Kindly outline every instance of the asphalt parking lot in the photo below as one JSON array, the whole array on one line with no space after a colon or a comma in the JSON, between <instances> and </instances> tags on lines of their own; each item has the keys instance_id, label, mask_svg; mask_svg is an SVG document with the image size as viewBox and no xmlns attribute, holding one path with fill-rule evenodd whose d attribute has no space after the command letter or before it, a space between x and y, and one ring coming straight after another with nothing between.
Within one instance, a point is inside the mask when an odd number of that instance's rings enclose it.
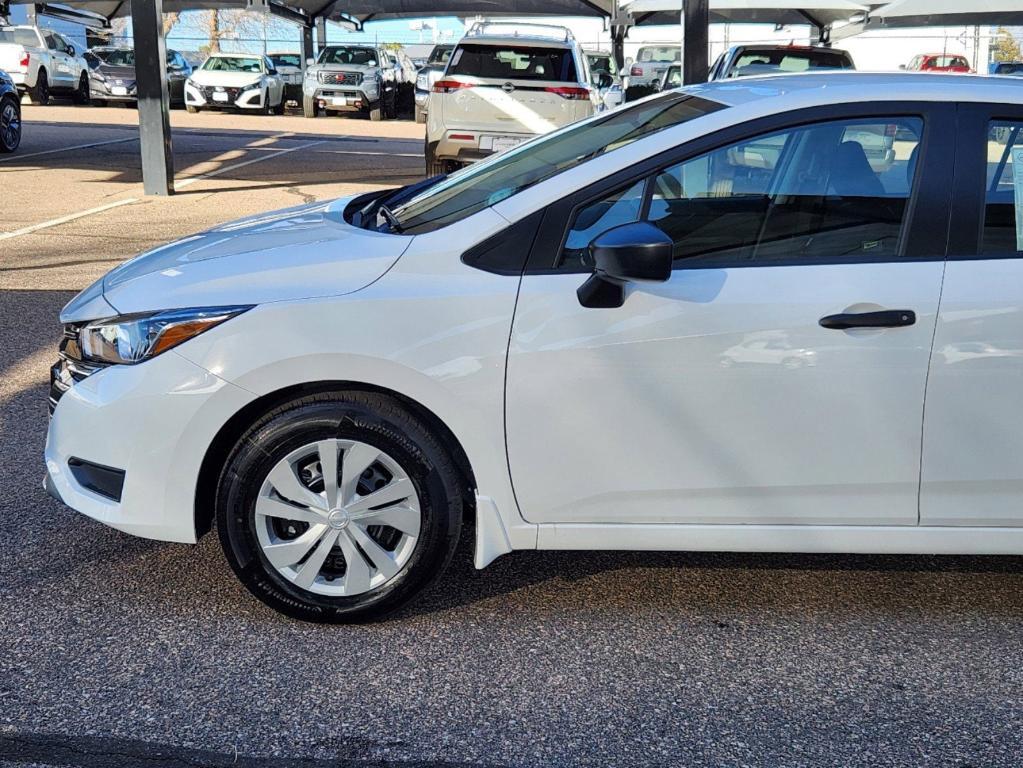
<instances>
[{"instance_id":1,"label":"asphalt parking lot","mask_svg":"<svg viewBox=\"0 0 1023 768\"><path fill-rule=\"evenodd\" d=\"M136 539L106 528L52 502L41 489L48 367L55 356L59 309L75 292L117 262L172 238L249 213L421 177L422 131L416 124L174 114L179 178L194 179L171 199L142 198L133 111L27 107L26 139L19 154L0 163L0 766L166 767L238 765L263 768L605 766L943 766L956 768L1020 765L1023 744L1023 559L1006 558L604 553L515 553L479 573L471 565L470 531L448 575L421 601L387 623L350 627L312 626L286 620L255 601L232 576L213 536L192 547Z\"/></svg>"}]
</instances>

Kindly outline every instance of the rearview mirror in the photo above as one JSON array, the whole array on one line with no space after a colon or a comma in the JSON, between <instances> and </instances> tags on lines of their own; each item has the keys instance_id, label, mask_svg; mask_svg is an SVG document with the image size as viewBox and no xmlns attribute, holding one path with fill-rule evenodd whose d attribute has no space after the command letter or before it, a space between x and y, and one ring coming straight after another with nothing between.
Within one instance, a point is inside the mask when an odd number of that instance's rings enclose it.
<instances>
[{"instance_id":1,"label":"rearview mirror","mask_svg":"<svg viewBox=\"0 0 1023 768\"><path fill-rule=\"evenodd\" d=\"M623 305L625 297L625 284L629 282L666 282L671 275L673 258L673 240L659 228L648 222L632 222L611 229L598 236L589 245L590 256L595 266L594 274L578 289L577 296L583 306L593 308L616 308Z\"/></svg>"}]
</instances>

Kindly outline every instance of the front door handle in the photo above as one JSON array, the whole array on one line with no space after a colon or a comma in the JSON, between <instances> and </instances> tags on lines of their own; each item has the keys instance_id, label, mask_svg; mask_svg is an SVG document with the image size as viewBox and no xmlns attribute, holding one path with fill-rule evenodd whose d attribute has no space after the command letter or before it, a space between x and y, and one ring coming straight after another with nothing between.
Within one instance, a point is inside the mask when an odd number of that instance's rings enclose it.
<instances>
[{"instance_id":1,"label":"front door handle","mask_svg":"<svg viewBox=\"0 0 1023 768\"><path fill-rule=\"evenodd\" d=\"M887 310L881 311L858 313L843 313L826 316L820 319L819 323L822 328L841 330L860 328L889 328L910 326L916 323L915 311L910 310Z\"/></svg>"}]
</instances>

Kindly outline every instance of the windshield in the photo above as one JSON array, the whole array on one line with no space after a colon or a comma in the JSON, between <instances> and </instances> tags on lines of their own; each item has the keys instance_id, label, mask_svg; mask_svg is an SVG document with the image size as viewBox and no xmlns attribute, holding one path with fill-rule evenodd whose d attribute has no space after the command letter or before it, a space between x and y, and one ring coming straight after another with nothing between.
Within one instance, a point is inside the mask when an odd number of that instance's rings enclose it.
<instances>
[{"instance_id":1,"label":"windshield","mask_svg":"<svg viewBox=\"0 0 1023 768\"><path fill-rule=\"evenodd\" d=\"M533 80L567 82L576 82L577 78L572 50L565 48L507 44L487 44L467 43L458 46L448 65L447 75L458 75L507 80Z\"/></svg>"},{"instance_id":2,"label":"windshield","mask_svg":"<svg viewBox=\"0 0 1023 768\"><path fill-rule=\"evenodd\" d=\"M40 43L35 31L31 29L10 27L0 27L0 43L12 43L26 47L39 47Z\"/></svg>"},{"instance_id":3,"label":"windshield","mask_svg":"<svg viewBox=\"0 0 1023 768\"><path fill-rule=\"evenodd\" d=\"M639 62L668 63L681 60L681 51L680 47L674 46L658 46L654 47L644 47L639 49L636 59Z\"/></svg>"},{"instance_id":4,"label":"windshield","mask_svg":"<svg viewBox=\"0 0 1023 768\"><path fill-rule=\"evenodd\" d=\"M428 65L439 64L446 64L450 58L454 47L448 46L435 46L431 53L427 63Z\"/></svg>"},{"instance_id":5,"label":"windshield","mask_svg":"<svg viewBox=\"0 0 1023 768\"><path fill-rule=\"evenodd\" d=\"M393 211L401 232L416 234L434 230L491 206L527 188L591 159L624 146L646 136L722 109L724 105L682 93L671 93L623 107L538 138L459 171Z\"/></svg>"},{"instance_id":6,"label":"windshield","mask_svg":"<svg viewBox=\"0 0 1023 768\"><path fill-rule=\"evenodd\" d=\"M274 54L269 57L276 66L301 67L301 57L297 54Z\"/></svg>"},{"instance_id":7,"label":"windshield","mask_svg":"<svg viewBox=\"0 0 1023 768\"><path fill-rule=\"evenodd\" d=\"M377 66L377 57L375 49L361 47L340 46L325 48L320 55L318 63L323 64L349 64L369 66Z\"/></svg>"},{"instance_id":8,"label":"windshield","mask_svg":"<svg viewBox=\"0 0 1023 768\"><path fill-rule=\"evenodd\" d=\"M258 73L262 72L261 60L256 57L245 57L220 56L210 58L203 64L202 69L208 71L243 72Z\"/></svg>"},{"instance_id":9,"label":"windshield","mask_svg":"<svg viewBox=\"0 0 1023 768\"><path fill-rule=\"evenodd\" d=\"M124 66L133 67L135 64L135 56L133 50L110 50L103 57L104 63L111 66Z\"/></svg>"},{"instance_id":10,"label":"windshield","mask_svg":"<svg viewBox=\"0 0 1023 768\"><path fill-rule=\"evenodd\" d=\"M853 64L848 54L843 51L816 49L799 50L783 49L754 50L745 52L740 55L729 75L733 77L738 77L789 72L802 72L810 70L853 68Z\"/></svg>"},{"instance_id":11,"label":"windshield","mask_svg":"<svg viewBox=\"0 0 1023 768\"><path fill-rule=\"evenodd\" d=\"M617 74L617 64L613 58L608 54L592 54L588 56L591 73L595 73L603 71L613 76Z\"/></svg>"}]
</instances>

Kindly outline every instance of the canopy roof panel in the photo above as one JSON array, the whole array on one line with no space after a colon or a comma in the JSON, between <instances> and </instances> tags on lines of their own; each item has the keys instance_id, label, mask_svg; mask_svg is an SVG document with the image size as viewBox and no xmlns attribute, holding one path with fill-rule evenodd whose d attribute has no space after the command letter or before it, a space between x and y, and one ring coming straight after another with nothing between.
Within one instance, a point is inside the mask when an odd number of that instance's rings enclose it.
<instances>
[{"instance_id":1,"label":"canopy roof panel","mask_svg":"<svg viewBox=\"0 0 1023 768\"><path fill-rule=\"evenodd\" d=\"M868 26L900 27L977 25L994 24L1006 26L1023 24L1023 3L1019 0L896 0L871 12Z\"/></svg>"},{"instance_id":2,"label":"canopy roof panel","mask_svg":"<svg viewBox=\"0 0 1023 768\"><path fill-rule=\"evenodd\" d=\"M273 4L298 12L310 18L324 17L337 21L354 21L360 23L373 20L438 16L571 16L610 17L613 0L272 0ZM130 0L63 0L58 4L98 14L108 19L130 15ZM163 0L163 9L166 13L208 9L243 9L249 6L246 0ZM11 0L12 4L29 4L37 0Z\"/></svg>"},{"instance_id":3,"label":"canopy roof panel","mask_svg":"<svg viewBox=\"0 0 1023 768\"><path fill-rule=\"evenodd\" d=\"M710 0L710 23L756 23L789 25L806 24L823 27L838 21L846 21L855 15L865 13L869 7L847 0ZM678 25L685 0L633 0L622 4L622 9L631 12L637 26L668 25Z\"/></svg>"}]
</instances>

